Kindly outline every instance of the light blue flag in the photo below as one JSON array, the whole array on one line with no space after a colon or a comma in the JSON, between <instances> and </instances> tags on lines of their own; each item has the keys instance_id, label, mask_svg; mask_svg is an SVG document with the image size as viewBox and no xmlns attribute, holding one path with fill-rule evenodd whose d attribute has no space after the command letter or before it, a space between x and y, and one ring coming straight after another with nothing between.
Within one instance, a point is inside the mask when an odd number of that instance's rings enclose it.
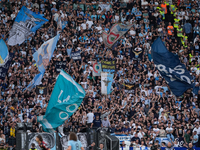
<instances>
[{"instance_id":1,"label":"light blue flag","mask_svg":"<svg viewBox=\"0 0 200 150\"><path fill-rule=\"evenodd\" d=\"M58 126L62 125L65 121L66 120L77 110L86 94L83 88L77 83L73 80L73 78L62 70L61 71L58 77L52 93L51 96L46 112L44 116L38 116L38 120L42 125L44 131L47 132L54 132Z\"/></svg>"},{"instance_id":2,"label":"light blue flag","mask_svg":"<svg viewBox=\"0 0 200 150\"><path fill-rule=\"evenodd\" d=\"M113 80L114 74L112 74L108 72L101 72L101 93L107 95L111 93L112 92L111 89Z\"/></svg>"},{"instance_id":3,"label":"light blue flag","mask_svg":"<svg viewBox=\"0 0 200 150\"><path fill-rule=\"evenodd\" d=\"M43 43L39 49L33 54L33 57L36 62L36 66L37 66L39 71L41 72L45 72L45 68L46 69L48 65L50 60L51 60L53 53L56 47L57 42L59 38L59 33L58 35L51 39Z\"/></svg>"},{"instance_id":4,"label":"light blue flag","mask_svg":"<svg viewBox=\"0 0 200 150\"><path fill-rule=\"evenodd\" d=\"M34 78L29 84L23 91L27 89L29 91L30 91L35 87L40 84L41 81L43 77L44 73L40 73L38 74L37 74Z\"/></svg>"},{"instance_id":5,"label":"light blue flag","mask_svg":"<svg viewBox=\"0 0 200 150\"><path fill-rule=\"evenodd\" d=\"M0 54L0 66L4 65L7 61L9 57L9 54L8 49L6 45L6 44L2 38L0 41L0 49L1 47Z\"/></svg>"},{"instance_id":6,"label":"light blue flag","mask_svg":"<svg viewBox=\"0 0 200 150\"><path fill-rule=\"evenodd\" d=\"M37 29L39 29L44 23L48 21L48 20L43 17L39 14L37 14L28 9L24 6L23 6L19 12L15 19L15 21L11 30L10 31L8 41L8 45L15 46L13 45L22 44L30 35L34 35Z\"/></svg>"}]
</instances>

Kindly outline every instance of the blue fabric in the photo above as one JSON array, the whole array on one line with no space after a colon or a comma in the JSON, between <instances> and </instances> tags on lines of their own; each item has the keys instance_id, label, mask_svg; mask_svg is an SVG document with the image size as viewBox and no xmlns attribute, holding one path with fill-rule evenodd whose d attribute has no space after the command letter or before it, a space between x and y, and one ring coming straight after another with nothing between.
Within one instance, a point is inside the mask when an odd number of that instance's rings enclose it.
<instances>
[{"instance_id":1,"label":"blue fabric","mask_svg":"<svg viewBox=\"0 0 200 150\"><path fill-rule=\"evenodd\" d=\"M174 143L174 136L171 134L167 134L167 138L172 140Z\"/></svg>"},{"instance_id":2,"label":"blue fabric","mask_svg":"<svg viewBox=\"0 0 200 150\"><path fill-rule=\"evenodd\" d=\"M32 15L32 16L37 19L41 19L40 22L36 21L35 20L36 25L36 27L35 25L32 29L31 27L31 31L35 33L37 29L39 29L44 23L48 21L48 20L44 18L40 15L36 14L28 9L24 6L23 6L19 12L15 20L15 22L21 22L19 21L25 22L31 18L26 14Z\"/></svg>"},{"instance_id":3,"label":"blue fabric","mask_svg":"<svg viewBox=\"0 0 200 150\"><path fill-rule=\"evenodd\" d=\"M51 39L43 43L39 49L38 50L38 51L33 54L33 57L36 62L36 66L37 66L39 71L41 72L45 72L46 67L47 69L48 64L52 57L54 51L56 47L57 42L59 38L59 33L58 35Z\"/></svg>"},{"instance_id":4,"label":"blue fabric","mask_svg":"<svg viewBox=\"0 0 200 150\"><path fill-rule=\"evenodd\" d=\"M8 44L12 46L19 44L19 45L23 43L29 36L35 34L36 30L40 28L44 23L48 21L48 20L43 17L39 14L35 14L37 13L31 11L24 6L23 6L19 12L15 19L15 21L11 30L10 31L9 37L8 40Z\"/></svg>"},{"instance_id":5,"label":"blue fabric","mask_svg":"<svg viewBox=\"0 0 200 150\"><path fill-rule=\"evenodd\" d=\"M35 87L37 86L35 85L39 85L43 77L44 73L45 72L37 74L34 78L24 90L26 90L26 89L30 91Z\"/></svg>"},{"instance_id":6,"label":"blue fabric","mask_svg":"<svg viewBox=\"0 0 200 150\"><path fill-rule=\"evenodd\" d=\"M168 84L170 88L174 95L179 96L180 96L188 89L193 87L193 83L191 83L191 81L192 77L191 77L189 72L186 68L180 61L177 55L172 54L174 53L169 52L160 38L159 38L153 43L152 48L152 57L157 69L159 70L159 71L163 78L164 77Z\"/></svg>"},{"instance_id":7,"label":"blue fabric","mask_svg":"<svg viewBox=\"0 0 200 150\"><path fill-rule=\"evenodd\" d=\"M14 54L11 53L7 56L9 57L5 59L4 62L5 63L0 64L0 79L4 80L7 74L8 70L10 66L10 64L14 55ZM3 87L5 86L1 85L2 88L5 88Z\"/></svg>"},{"instance_id":8,"label":"blue fabric","mask_svg":"<svg viewBox=\"0 0 200 150\"><path fill-rule=\"evenodd\" d=\"M85 96L85 92L83 88L77 83L73 80L71 76L66 73L62 70L61 71L58 77L52 93L49 102L46 112L44 116L40 116L37 118L38 120L42 125L44 131L47 132L54 132L58 126L62 125L78 108L82 102L82 101Z\"/></svg>"},{"instance_id":9,"label":"blue fabric","mask_svg":"<svg viewBox=\"0 0 200 150\"><path fill-rule=\"evenodd\" d=\"M1 46L0 55L0 65L3 65L6 61L7 63L6 59L8 59L9 54L8 49L6 45L6 44L2 38L0 41L0 48Z\"/></svg>"}]
</instances>

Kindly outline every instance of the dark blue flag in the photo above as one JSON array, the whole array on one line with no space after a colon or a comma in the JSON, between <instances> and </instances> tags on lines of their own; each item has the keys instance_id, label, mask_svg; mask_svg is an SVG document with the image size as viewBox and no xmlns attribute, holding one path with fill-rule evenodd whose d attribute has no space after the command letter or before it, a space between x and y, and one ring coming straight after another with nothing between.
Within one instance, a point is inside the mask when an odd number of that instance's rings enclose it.
<instances>
[{"instance_id":1,"label":"dark blue flag","mask_svg":"<svg viewBox=\"0 0 200 150\"><path fill-rule=\"evenodd\" d=\"M164 77L174 95L179 96L180 96L188 89L193 87L193 85L191 82L192 77L191 77L189 72L186 68L185 65L182 64L179 59L178 56L168 51L164 44L160 38L158 38L152 45L152 56L154 63L162 76L163 77Z\"/></svg>"}]
</instances>

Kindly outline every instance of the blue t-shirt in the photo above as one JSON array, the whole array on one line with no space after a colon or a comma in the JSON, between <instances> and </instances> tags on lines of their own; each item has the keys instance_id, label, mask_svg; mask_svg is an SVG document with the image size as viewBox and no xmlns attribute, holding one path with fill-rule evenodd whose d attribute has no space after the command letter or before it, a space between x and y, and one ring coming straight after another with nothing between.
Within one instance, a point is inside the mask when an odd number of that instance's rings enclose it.
<instances>
[{"instance_id":1,"label":"blue t-shirt","mask_svg":"<svg viewBox=\"0 0 200 150\"><path fill-rule=\"evenodd\" d=\"M82 145L80 141L75 141L71 140L69 141L68 142L68 146L71 146L71 150L81 150Z\"/></svg>"}]
</instances>

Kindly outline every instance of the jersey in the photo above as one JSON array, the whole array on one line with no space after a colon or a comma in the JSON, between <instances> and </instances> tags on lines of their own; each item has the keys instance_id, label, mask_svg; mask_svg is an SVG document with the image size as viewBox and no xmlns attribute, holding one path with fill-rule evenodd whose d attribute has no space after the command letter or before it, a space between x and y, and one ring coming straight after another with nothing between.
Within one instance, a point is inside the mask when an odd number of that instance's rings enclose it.
<instances>
[{"instance_id":1,"label":"jersey","mask_svg":"<svg viewBox=\"0 0 200 150\"><path fill-rule=\"evenodd\" d=\"M81 150L82 145L80 141L75 141L71 140L69 141L68 142L68 146L71 146L71 150Z\"/></svg>"},{"instance_id":2,"label":"jersey","mask_svg":"<svg viewBox=\"0 0 200 150\"><path fill-rule=\"evenodd\" d=\"M40 145L39 143L39 147L42 149L40 150L47 150L48 149L47 145L43 140Z\"/></svg>"}]
</instances>

